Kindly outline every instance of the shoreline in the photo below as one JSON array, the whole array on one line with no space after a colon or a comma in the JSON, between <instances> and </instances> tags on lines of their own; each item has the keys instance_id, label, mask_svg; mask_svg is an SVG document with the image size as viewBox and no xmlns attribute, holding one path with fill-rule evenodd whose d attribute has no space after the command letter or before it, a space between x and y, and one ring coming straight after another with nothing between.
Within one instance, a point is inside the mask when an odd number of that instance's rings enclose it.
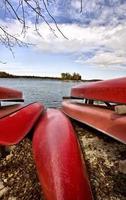
<instances>
[{"instance_id":1,"label":"shoreline","mask_svg":"<svg viewBox=\"0 0 126 200\"><path fill-rule=\"evenodd\" d=\"M0 72L0 78L8 78L12 79L15 78L20 79L18 78L29 79L35 79L50 80L57 80L62 81L69 82L73 81L71 82L86 82L99 81L100 79L82 80L84 79L79 78L81 79L75 78L67 78L57 77L43 76L26 75L16 75L10 74L6 72Z\"/></svg>"},{"instance_id":2,"label":"shoreline","mask_svg":"<svg viewBox=\"0 0 126 200\"><path fill-rule=\"evenodd\" d=\"M75 82L80 83L78 82L82 83L81 82L87 83L85 82L91 82L102 81L100 79L96 79L86 80L64 80L60 78L48 77L33 77L22 76L18 77L0 77L0 79L28 79L32 80L30 79L35 80L50 80L55 81L70 82Z\"/></svg>"}]
</instances>

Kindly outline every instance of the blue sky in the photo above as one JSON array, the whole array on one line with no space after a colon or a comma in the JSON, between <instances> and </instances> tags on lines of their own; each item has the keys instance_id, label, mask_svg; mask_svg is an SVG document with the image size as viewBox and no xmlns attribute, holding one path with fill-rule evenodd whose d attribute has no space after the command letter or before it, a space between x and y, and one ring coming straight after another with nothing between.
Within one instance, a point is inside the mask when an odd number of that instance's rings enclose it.
<instances>
[{"instance_id":1,"label":"blue sky","mask_svg":"<svg viewBox=\"0 0 126 200\"><path fill-rule=\"evenodd\" d=\"M38 26L41 37L34 31L34 14L29 9L29 14L27 17L27 23L30 28L29 28L24 38L21 34L21 26L19 22L11 16L4 14L4 8L0 7L0 22L2 26L6 26L11 34L18 34L19 39L21 39L25 42L34 44L28 48L15 46L13 49L15 55L15 59L8 49L1 44L0 45L0 51L1 53L0 58L2 62L6 62L6 64L0 63L0 71L4 71L15 74L24 75L54 76L59 76L63 72L69 72L71 73L76 72L81 74L84 79L98 78L103 79L126 76L126 4L126 0L88 0L90 1L83 0L83 11L80 13L80 0L57 0L49 4L48 8L56 20L60 29L68 39L65 39L56 28L54 22L44 10L43 13L53 29L55 30L57 37L50 31L48 26L41 20ZM16 0L13 0L14 6L17 7Z\"/></svg>"}]
</instances>

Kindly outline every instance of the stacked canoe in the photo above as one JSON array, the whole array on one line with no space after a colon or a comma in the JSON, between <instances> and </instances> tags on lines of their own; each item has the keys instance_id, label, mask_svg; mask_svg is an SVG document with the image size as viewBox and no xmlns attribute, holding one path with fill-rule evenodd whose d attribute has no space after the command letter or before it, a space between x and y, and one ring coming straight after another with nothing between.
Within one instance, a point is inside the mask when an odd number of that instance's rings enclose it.
<instances>
[{"instance_id":1,"label":"stacked canoe","mask_svg":"<svg viewBox=\"0 0 126 200\"><path fill-rule=\"evenodd\" d=\"M35 124L38 119L40 115L44 110L44 106L42 104L35 102L37 103L32 103L27 105L23 104L17 104L17 102L23 102L23 95L20 91L8 88L0 87L0 103L5 102L14 102L14 104L12 105L0 106L0 145L10 145L15 144L21 141L29 132Z\"/></svg>"},{"instance_id":2,"label":"stacked canoe","mask_svg":"<svg viewBox=\"0 0 126 200\"><path fill-rule=\"evenodd\" d=\"M86 124L122 142L126 144L126 78L120 78L116 79L108 80L104 81L100 81L92 83L83 84L72 88L71 91L71 99L67 100L64 100L62 104L62 109L65 114L74 119L81 122Z\"/></svg>"}]
</instances>

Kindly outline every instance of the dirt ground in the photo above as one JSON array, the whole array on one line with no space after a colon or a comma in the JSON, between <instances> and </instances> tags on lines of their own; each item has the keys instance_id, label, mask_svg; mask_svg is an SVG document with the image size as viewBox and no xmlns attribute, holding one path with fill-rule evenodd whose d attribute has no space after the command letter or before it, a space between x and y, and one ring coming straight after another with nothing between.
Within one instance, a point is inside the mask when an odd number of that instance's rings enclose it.
<instances>
[{"instance_id":1,"label":"dirt ground","mask_svg":"<svg viewBox=\"0 0 126 200\"><path fill-rule=\"evenodd\" d=\"M91 129L86 126L79 124L75 122L72 122L79 140L83 154L86 163L92 190L94 198L94 200L126 200L126 145L120 143L98 132ZM44 198L43 194L41 190L36 171L32 154L32 144L30 139L26 138L17 145L14 145L8 148L4 154L0 150L0 200L43 200Z\"/></svg>"}]
</instances>

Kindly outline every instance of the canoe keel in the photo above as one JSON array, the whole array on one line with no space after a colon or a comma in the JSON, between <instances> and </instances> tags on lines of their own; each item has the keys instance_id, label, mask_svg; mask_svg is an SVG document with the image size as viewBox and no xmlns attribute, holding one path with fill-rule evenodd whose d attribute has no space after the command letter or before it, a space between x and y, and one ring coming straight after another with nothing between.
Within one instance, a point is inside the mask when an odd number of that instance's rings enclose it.
<instances>
[{"instance_id":1,"label":"canoe keel","mask_svg":"<svg viewBox=\"0 0 126 200\"><path fill-rule=\"evenodd\" d=\"M64 114L58 110L52 109L48 109L44 116L39 121L35 130L33 140L33 151L39 177L45 196L47 200L73 200L71 199L78 200L91 200L92 196L90 187L84 163L82 161L80 150L74 131L71 124Z\"/></svg>"}]
</instances>

